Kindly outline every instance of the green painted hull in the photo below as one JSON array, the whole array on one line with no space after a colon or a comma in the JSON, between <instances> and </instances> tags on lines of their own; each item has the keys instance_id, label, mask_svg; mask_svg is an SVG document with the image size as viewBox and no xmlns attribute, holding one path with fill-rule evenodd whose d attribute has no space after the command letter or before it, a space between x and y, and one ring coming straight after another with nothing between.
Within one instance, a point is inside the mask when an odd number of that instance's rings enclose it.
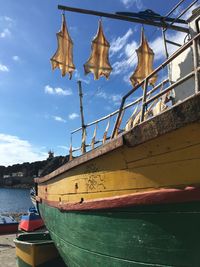
<instances>
[{"instance_id":1,"label":"green painted hull","mask_svg":"<svg viewBox=\"0 0 200 267\"><path fill-rule=\"evenodd\" d=\"M51 235L60 253L68 267L95 267L100 266L107 267L152 266L183 266L200 267L200 203L194 203L173 204L168 204L157 206L141 206L122 209L109 210L89 212L62 212L55 208L50 207L44 204L39 204L40 212Z\"/></svg>"}]
</instances>

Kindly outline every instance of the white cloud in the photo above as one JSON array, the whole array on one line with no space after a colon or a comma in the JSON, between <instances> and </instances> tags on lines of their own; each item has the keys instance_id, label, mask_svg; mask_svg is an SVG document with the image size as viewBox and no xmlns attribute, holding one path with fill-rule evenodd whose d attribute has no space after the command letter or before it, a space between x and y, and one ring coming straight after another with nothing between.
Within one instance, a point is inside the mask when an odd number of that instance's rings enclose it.
<instances>
[{"instance_id":1,"label":"white cloud","mask_svg":"<svg viewBox=\"0 0 200 267\"><path fill-rule=\"evenodd\" d=\"M113 70L111 74L112 75L116 75L120 74L119 75L124 73L124 71L125 73L128 67L126 58L125 60L120 61L116 61L113 65L112 68L113 66Z\"/></svg>"},{"instance_id":2,"label":"white cloud","mask_svg":"<svg viewBox=\"0 0 200 267\"><path fill-rule=\"evenodd\" d=\"M0 16L0 21L4 23L7 22L12 23L13 21L13 19L11 17L7 16Z\"/></svg>"},{"instance_id":3,"label":"white cloud","mask_svg":"<svg viewBox=\"0 0 200 267\"><path fill-rule=\"evenodd\" d=\"M126 32L124 36L120 37L116 38L118 39L114 39L111 41L110 48L110 55L111 57L118 52L126 45L127 41L129 38L133 33L132 29L130 27L129 30Z\"/></svg>"},{"instance_id":4,"label":"white cloud","mask_svg":"<svg viewBox=\"0 0 200 267\"><path fill-rule=\"evenodd\" d=\"M111 98L113 102L117 102L121 101L122 97L120 94L115 94L117 95L111 95L110 98Z\"/></svg>"},{"instance_id":5,"label":"white cloud","mask_svg":"<svg viewBox=\"0 0 200 267\"><path fill-rule=\"evenodd\" d=\"M58 95L67 96L72 95L72 91L71 89L63 90L62 88L58 87L54 88L48 85L46 85L44 89L45 93L54 95Z\"/></svg>"},{"instance_id":6,"label":"white cloud","mask_svg":"<svg viewBox=\"0 0 200 267\"><path fill-rule=\"evenodd\" d=\"M5 21L12 22L13 22L13 19L7 16L5 16L3 17Z\"/></svg>"},{"instance_id":7,"label":"white cloud","mask_svg":"<svg viewBox=\"0 0 200 267\"><path fill-rule=\"evenodd\" d=\"M0 63L0 71L5 72L9 72L9 68L7 66Z\"/></svg>"},{"instance_id":8,"label":"white cloud","mask_svg":"<svg viewBox=\"0 0 200 267\"><path fill-rule=\"evenodd\" d=\"M20 60L19 56L16 55L11 58L15 61L20 61Z\"/></svg>"},{"instance_id":9,"label":"white cloud","mask_svg":"<svg viewBox=\"0 0 200 267\"><path fill-rule=\"evenodd\" d=\"M90 84L90 78L85 79L81 77L81 74L77 71L79 70L75 70L74 73L74 78L77 80L81 80L79 81L83 82L87 84Z\"/></svg>"},{"instance_id":10,"label":"white cloud","mask_svg":"<svg viewBox=\"0 0 200 267\"><path fill-rule=\"evenodd\" d=\"M72 93L72 91L70 90L63 90L63 89L58 87L58 88L53 89L55 90L55 94L60 95L71 95Z\"/></svg>"},{"instance_id":11,"label":"white cloud","mask_svg":"<svg viewBox=\"0 0 200 267\"><path fill-rule=\"evenodd\" d=\"M50 94L54 94L54 89L48 85L46 85L45 88L45 93Z\"/></svg>"},{"instance_id":12,"label":"white cloud","mask_svg":"<svg viewBox=\"0 0 200 267\"><path fill-rule=\"evenodd\" d=\"M131 85L131 83L130 78L133 72L134 71L130 72L126 75L123 77L123 80L126 84Z\"/></svg>"},{"instance_id":13,"label":"white cloud","mask_svg":"<svg viewBox=\"0 0 200 267\"><path fill-rule=\"evenodd\" d=\"M76 113L70 113L72 114L68 114L70 115L68 116L70 120L73 120L79 117L80 116Z\"/></svg>"},{"instance_id":14,"label":"white cloud","mask_svg":"<svg viewBox=\"0 0 200 267\"><path fill-rule=\"evenodd\" d=\"M166 58L164 46L164 42L162 37L157 37L157 38L153 40L155 41L150 42L149 45L153 51L155 55L154 56L154 60L158 60Z\"/></svg>"},{"instance_id":15,"label":"white cloud","mask_svg":"<svg viewBox=\"0 0 200 267\"><path fill-rule=\"evenodd\" d=\"M112 75L116 75L123 74L130 70L130 68L132 68L136 65L137 61L137 56L135 51L138 46L138 45L134 40L133 42L126 44L126 46L124 48L124 54L125 58L124 59L120 61L116 61L113 65L113 68Z\"/></svg>"},{"instance_id":16,"label":"white cloud","mask_svg":"<svg viewBox=\"0 0 200 267\"><path fill-rule=\"evenodd\" d=\"M96 95L96 96L104 99L109 101L110 102L111 102L115 105L119 105L120 101L121 103L122 95L118 94L107 94L106 92L102 91L100 92Z\"/></svg>"},{"instance_id":17,"label":"white cloud","mask_svg":"<svg viewBox=\"0 0 200 267\"><path fill-rule=\"evenodd\" d=\"M104 99L108 99L108 96L105 92L101 91L97 93L96 96Z\"/></svg>"},{"instance_id":18,"label":"white cloud","mask_svg":"<svg viewBox=\"0 0 200 267\"><path fill-rule=\"evenodd\" d=\"M5 28L5 30L4 28L2 32L0 32L0 38L5 38L10 36L11 34L10 30L7 28Z\"/></svg>"},{"instance_id":19,"label":"white cloud","mask_svg":"<svg viewBox=\"0 0 200 267\"><path fill-rule=\"evenodd\" d=\"M59 116L52 116L54 120L60 122L64 122L65 124L66 120Z\"/></svg>"},{"instance_id":20,"label":"white cloud","mask_svg":"<svg viewBox=\"0 0 200 267\"><path fill-rule=\"evenodd\" d=\"M139 44L137 42L133 41L130 43L128 43L125 47L125 54L127 58L128 65L131 67L132 67L137 63L137 59L136 50L138 48Z\"/></svg>"},{"instance_id":21,"label":"white cloud","mask_svg":"<svg viewBox=\"0 0 200 267\"><path fill-rule=\"evenodd\" d=\"M162 60L166 58L166 56L164 46L163 38L161 37L157 37L155 40L149 43L150 47L153 49L155 56L155 60ZM179 32L171 32L171 33L166 35L166 39L167 39L182 45L184 43L184 39L186 35L185 33ZM170 45L171 44L167 45L169 55L170 55L176 51L179 47L178 46Z\"/></svg>"},{"instance_id":22,"label":"white cloud","mask_svg":"<svg viewBox=\"0 0 200 267\"><path fill-rule=\"evenodd\" d=\"M75 34L79 33L78 32L78 27L76 26L70 26L69 28L71 33L72 32Z\"/></svg>"},{"instance_id":23,"label":"white cloud","mask_svg":"<svg viewBox=\"0 0 200 267\"><path fill-rule=\"evenodd\" d=\"M172 14L173 14L174 17L176 17L181 13L183 9L181 5L177 7Z\"/></svg>"},{"instance_id":24,"label":"white cloud","mask_svg":"<svg viewBox=\"0 0 200 267\"><path fill-rule=\"evenodd\" d=\"M11 135L0 133L0 165L2 165L6 166L18 163L28 162L32 162L40 160L43 160L47 158L47 153L41 152L41 148L37 148L32 145L29 141L21 139L19 137Z\"/></svg>"},{"instance_id":25,"label":"white cloud","mask_svg":"<svg viewBox=\"0 0 200 267\"><path fill-rule=\"evenodd\" d=\"M172 41L182 45L184 44L184 41L186 34L181 32L176 32L172 34L166 36L166 38ZM170 55L176 51L179 47L172 45L168 45L168 51Z\"/></svg>"},{"instance_id":26,"label":"white cloud","mask_svg":"<svg viewBox=\"0 0 200 267\"><path fill-rule=\"evenodd\" d=\"M125 8L129 8L134 5L135 5L138 10L139 8L139 10L143 8L143 5L142 0L122 0L120 1L124 4Z\"/></svg>"}]
</instances>

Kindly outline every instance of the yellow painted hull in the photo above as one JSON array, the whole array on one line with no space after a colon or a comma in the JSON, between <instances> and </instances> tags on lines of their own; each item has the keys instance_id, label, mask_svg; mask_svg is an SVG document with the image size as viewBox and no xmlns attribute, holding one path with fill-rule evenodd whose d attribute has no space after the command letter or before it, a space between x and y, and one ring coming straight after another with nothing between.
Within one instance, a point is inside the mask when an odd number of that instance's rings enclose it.
<instances>
[{"instance_id":1,"label":"yellow painted hull","mask_svg":"<svg viewBox=\"0 0 200 267\"><path fill-rule=\"evenodd\" d=\"M199 173L200 159L200 123L193 123L136 146L132 147L124 145L101 156L94 158L64 172L50 180L40 183L38 187L38 196L44 200L62 203L80 203L84 200L87 201L126 195L129 194L139 193L166 188L184 188L188 186L196 186L200 185L200 177Z\"/></svg>"}]
</instances>

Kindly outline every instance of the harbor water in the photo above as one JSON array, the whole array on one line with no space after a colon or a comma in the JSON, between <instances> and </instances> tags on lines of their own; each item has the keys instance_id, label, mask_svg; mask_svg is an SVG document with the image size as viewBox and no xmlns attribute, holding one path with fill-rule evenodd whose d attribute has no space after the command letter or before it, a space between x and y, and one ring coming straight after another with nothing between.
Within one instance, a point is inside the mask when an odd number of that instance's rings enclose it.
<instances>
[{"instance_id":1,"label":"harbor water","mask_svg":"<svg viewBox=\"0 0 200 267\"><path fill-rule=\"evenodd\" d=\"M0 188L0 214L3 213L18 213L27 212L28 209L33 205L30 199L30 190L28 189L14 189Z\"/></svg>"}]
</instances>

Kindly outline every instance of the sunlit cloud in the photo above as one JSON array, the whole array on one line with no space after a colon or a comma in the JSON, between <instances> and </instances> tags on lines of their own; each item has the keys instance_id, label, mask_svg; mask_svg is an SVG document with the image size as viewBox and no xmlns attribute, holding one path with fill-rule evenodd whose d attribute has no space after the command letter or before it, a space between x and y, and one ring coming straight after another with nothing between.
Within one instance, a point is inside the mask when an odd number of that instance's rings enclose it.
<instances>
[{"instance_id":1,"label":"sunlit cloud","mask_svg":"<svg viewBox=\"0 0 200 267\"><path fill-rule=\"evenodd\" d=\"M0 71L3 72L9 72L9 68L7 66L0 63Z\"/></svg>"},{"instance_id":2,"label":"sunlit cloud","mask_svg":"<svg viewBox=\"0 0 200 267\"><path fill-rule=\"evenodd\" d=\"M11 58L15 61L20 61L20 60L19 56L16 55Z\"/></svg>"},{"instance_id":3,"label":"sunlit cloud","mask_svg":"<svg viewBox=\"0 0 200 267\"><path fill-rule=\"evenodd\" d=\"M131 78L132 72L130 72L126 75L124 75L123 80L126 84L131 85L130 76Z\"/></svg>"},{"instance_id":4,"label":"sunlit cloud","mask_svg":"<svg viewBox=\"0 0 200 267\"><path fill-rule=\"evenodd\" d=\"M74 78L78 81L80 81L86 84L90 84L91 81L89 77L87 78L82 78L81 75L78 70L75 70L74 73Z\"/></svg>"},{"instance_id":5,"label":"sunlit cloud","mask_svg":"<svg viewBox=\"0 0 200 267\"><path fill-rule=\"evenodd\" d=\"M44 89L44 90L46 94L57 95L64 96L68 96L72 95L72 91L71 89L67 89L65 90L59 87L54 88L48 85L46 85Z\"/></svg>"},{"instance_id":6,"label":"sunlit cloud","mask_svg":"<svg viewBox=\"0 0 200 267\"><path fill-rule=\"evenodd\" d=\"M108 99L108 94L107 94L103 91L101 91L97 93L96 96L104 99Z\"/></svg>"},{"instance_id":7,"label":"sunlit cloud","mask_svg":"<svg viewBox=\"0 0 200 267\"><path fill-rule=\"evenodd\" d=\"M12 22L13 22L13 19L7 16L4 16L5 21Z\"/></svg>"},{"instance_id":8,"label":"sunlit cloud","mask_svg":"<svg viewBox=\"0 0 200 267\"><path fill-rule=\"evenodd\" d=\"M112 40L110 46L110 55L111 57L122 49L126 44L129 38L133 33L132 29L128 28L130 29L125 33L126 34L122 36Z\"/></svg>"},{"instance_id":9,"label":"sunlit cloud","mask_svg":"<svg viewBox=\"0 0 200 267\"><path fill-rule=\"evenodd\" d=\"M122 95L118 94L109 94L103 91L102 91L98 93L97 94L96 96L100 98L102 98L108 101L113 103L115 105L119 105L120 101L121 103Z\"/></svg>"},{"instance_id":10,"label":"sunlit cloud","mask_svg":"<svg viewBox=\"0 0 200 267\"><path fill-rule=\"evenodd\" d=\"M70 113L72 114L68 114L70 115L68 116L70 120L73 120L79 117L79 114L75 113Z\"/></svg>"},{"instance_id":11,"label":"sunlit cloud","mask_svg":"<svg viewBox=\"0 0 200 267\"><path fill-rule=\"evenodd\" d=\"M71 33L72 32L75 34L79 33L78 32L78 27L76 26L70 26L69 28Z\"/></svg>"},{"instance_id":12,"label":"sunlit cloud","mask_svg":"<svg viewBox=\"0 0 200 267\"><path fill-rule=\"evenodd\" d=\"M136 49L139 45L137 42L133 41L129 43L128 43L124 46L123 51L124 56L122 60L117 61L113 64L113 68L112 75L117 75L124 74L136 65L137 61Z\"/></svg>"},{"instance_id":13,"label":"sunlit cloud","mask_svg":"<svg viewBox=\"0 0 200 267\"><path fill-rule=\"evenodd\" d=\"M61 122L65 123L66 121L66 120L59 116L52 116L55 121Z\"/></svg>"},{"instance_id":14,"label":"sunlit cloud","mask_svg":"<svg viewBox=\"0 0 200 267\"><path fill-rule=\"evenodd\" d=\"M121 1L125 7L125 8L129 8L134 5L135 5L138 10L139 8L139 10L143 8L143 5L142 0L121 0Z\"/></svg>"},{"instance_id":15,"label":"sunlit cloud","mask_svg":"<svg viewBox=\"0 0 200 267\"><path fill-rule=\"evenodd\" d=\"M125 54L127 58L127 62L129 66L130 67L134 67L132 66L136 65L137 61L137 57L136 50L138 48L139 44L137 42L133 41L130 43L128 43L125 47Z\"/></svg>"},{"instance_id":16,"label":"sunlit cloud","mask_svg":"<svg viewBox=\"0 0 200 267\"><path fill-rule=\"evenodd\" d=\"M5 38L11 36L11 33L9 29L7 28L5 28L5 30L4 28L2 32L0 32L0 38Z\"/></svg>"},{"instance_id":17,"label":"sunlit cloud","mask_svg":"<svg viewBox=\"0 0 200 267\"><path fill-rule=\"evenodd\" d=\"M164 46L163 38L161 37L157 37L156 39L149 43L150 47L153 49L155 56L155 61L158 60L162 60L166 58L166 56ZM166 38L181 45L185 42L184 41L186 34L181 32L175 32L168 34L167 34ZM167 47L169 55L170 55L175 52L178 48L178 46L171 45L167 45Z\"/></svg>"},{"instance_id":18,"label":"sunlit cloud","mask_svg":"<svg viewBox=\"0 0 200 267\"><path fill-rule=\"evenodd\" d=\"M111 95L110 97L113 102L117 102L121 101L122 97L122 95L118 94L114 95Z\"/></svg>"},{"instance_id":19,"label":"sunlit cloud","mask_svg":"<svg viewBox=\"0 0 200 267\"><path fill-rule=\"evenodd\" d=\"M15 164L19 163L28 162L26 161L32 162L46 159L47 158L47 154L48 153L40 151L43 149L36 147L28 141L26 140L20 139L19 137L2 133L0 133L0 165L2 165L6 166Z\"/></svg>"},{"instance_id":20,"label":"sunlit cloud","mask_svg":"<svg viewBox=\"0 0 200 267\"><path fill-rule=\"evenodd\" d=\"M13 19L11 17L7 16L0 16L0 21L6 22L10 22L9 23L13 22Z\"/></svg>"}]
</instances>

